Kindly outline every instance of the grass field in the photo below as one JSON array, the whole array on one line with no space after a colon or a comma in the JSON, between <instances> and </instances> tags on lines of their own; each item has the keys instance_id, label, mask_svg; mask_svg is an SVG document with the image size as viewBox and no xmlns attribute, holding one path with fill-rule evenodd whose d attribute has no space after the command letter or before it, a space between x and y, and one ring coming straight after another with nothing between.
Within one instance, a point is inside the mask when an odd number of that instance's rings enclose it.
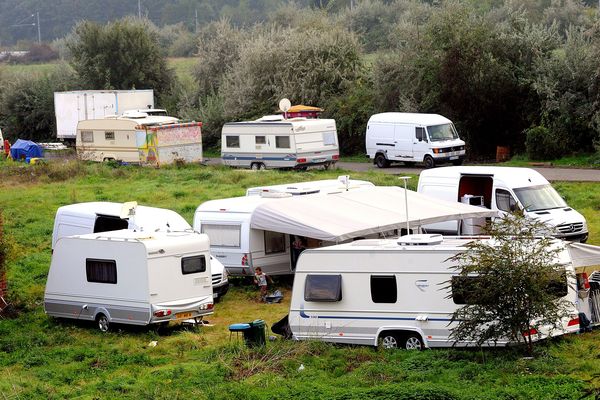
<instances>
[{"instance_id":1,"label":"grass field","mask_svg":"<svg viewBox=\"0 0 600 400\"><path fill-rule=\"evenodd\" d=\"M152 329L122 328L103 334L89 324L55 320L45 316L42 307L43 292L50 259L50 245L54 214L58 206L83 201L137 201L141 204L170 208L180 213L191 223L196 206L209 199L243 195L246 187L295 181L333 178L345 171L309 171L305 173L268 171L255 172L215 167L190 166L155 169L56 161L45 165L29 166L0 162L0 205L4 218L8 252L8 277L12 300L21 312L16 318L0 320L0 399L54 398L111 399L115 398L160 399L198 398L203 399L361 399L374 398L397 399L563 399L593 398L600 394L600 332L572 336L540 344L533 359L523 359L517 350L438 350L419 352L386 352L364 347L335 346L321 343L270 342L265 349L247 350L234 338L230 341L227 325L262 317L269 325L286 315L291 286L283 280L276 283L285 293L285 303L269 306L255 301L257 294L252 287L241 285L232 288L209 319L214 326L199 328L171 327L159 333ZM581 211L590 223L591 243L600 244L600 185L585 183L557 183L556 187L572 206ZM377 172L352 173L352 178L370 180L380 185L398 184L396 177ZM147 346L153 340L159 341L156 347ZM413 190L418 179L410 179Z\"/></svg>"}]
</instances>

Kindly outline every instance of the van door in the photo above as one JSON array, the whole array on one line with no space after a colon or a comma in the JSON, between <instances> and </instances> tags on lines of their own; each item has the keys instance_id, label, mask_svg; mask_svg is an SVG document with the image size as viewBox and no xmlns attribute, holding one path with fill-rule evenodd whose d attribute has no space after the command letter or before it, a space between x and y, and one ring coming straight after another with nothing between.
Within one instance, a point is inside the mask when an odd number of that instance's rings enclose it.
<instances>
[{"instance_id":1,"label":"van door","mask_svg":"<svg viewBox=\"0 0 600 400\"><path fill-rule=\"evenodd\" d=\"M415 134L413 142L413 156L415 161L423 161L425 155L430 152L430 145L425 128L426 127L415 127Z\"/></svg>"},{"instance_id":2,"label":"van door","mask_svg":"<svg viewBox=\"0 0 600 400\"><path fill-rule=\"evenodd\" d=\"M518 203L517 201L509 190L501 188L496 188L494 198L495 205L495 209L501 211L503 215L516 211L518 208Z\"/></svg>"},{"instance_id":3,"label":"van door","mask_svg":"<svg viewBox=\"0 0 600 400\"><path fill-rule=\"evenodd\" d=\"M406 125L396 125L394 132L395 146L395 150L394 159L403 160L414 160L413 149L413 142L415 139L415 127Z\"/></svg>"}]
</instances>

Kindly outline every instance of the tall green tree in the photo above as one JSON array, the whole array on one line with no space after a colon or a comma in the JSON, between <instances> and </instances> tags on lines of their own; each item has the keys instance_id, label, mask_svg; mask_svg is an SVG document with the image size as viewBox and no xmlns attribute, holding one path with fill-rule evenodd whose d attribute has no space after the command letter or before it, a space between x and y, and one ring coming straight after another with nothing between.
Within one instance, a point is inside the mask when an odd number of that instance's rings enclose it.
<instances>
[{"instance_id":1,"label":"tall green tree","mask_svg":"<svg viewBox=\"0 0 600 400\"><path fill-rule=\"evenodd\" d=\"M491 235L492 241L473 241L466 246L467 250L452 257L460 274L452 279L453 299L461 298L466 303L453 314L452 321L456 323L451 333L452 338L461 341L474 341L479 345L504 339L526 345L530 355L533 348L532 333L562 328L563 319L569 317L572 304L563 297L567 294L568 283L572 278L558 258L562 244L551 238L540 238L538 233L549 230L544 224L518 214L509 215L486 227L486 233Z\"/></svg>"},{"instance_id":2,"label":"tall green tree","mask_svg":"<svg viewBox=\"0 0 600 400\"><path fill-rule=\"evenodd\" d=\"M168 94L174 77L173 71L167 67L166 57L159 45L158 33L148 21L131 18L125 18L103 26L86 20L75 27L68 45L72 58L71 64L79 76L82 83L86 89L154 89L159 96Z\"/></svg>"}]
</instances>

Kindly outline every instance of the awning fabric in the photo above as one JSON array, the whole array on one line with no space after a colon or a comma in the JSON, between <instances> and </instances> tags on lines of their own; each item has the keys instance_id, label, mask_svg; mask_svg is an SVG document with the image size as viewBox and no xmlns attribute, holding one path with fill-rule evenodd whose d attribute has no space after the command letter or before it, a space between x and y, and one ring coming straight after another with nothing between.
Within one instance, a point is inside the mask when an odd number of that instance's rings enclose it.
<instances>
[{"instance_id":1,"label":"awning fabric","mask_svg":"<svg viewBox=\"0 0 600 400\"><path fill-rule=\"evenodd\" d=\"M579 269L584 269L587 267L592 267L596 266L600 267L600 247L587 244L577 243L569 243L568 248L571 255L572 260L574 268Z\"/></svg>"},{"instance_id":2,"label":"awning fabric","mask_svg":"<svg viewBox=\"0 0 600 400\"><path fill-rule=\"evenodd\" d=\"M250 223L252 228L297 235L333 242L339 242L349 239L406 227L405 190L398 187L370 187L362 189L329 194L320 194L282 198L259 205L253 212ZM409 190L407 191L409 223L413 227L431 223L469 218L480 218L496 216L496 212L488 209L459 203L440 200Z\"/></svg>"}]
</instances>

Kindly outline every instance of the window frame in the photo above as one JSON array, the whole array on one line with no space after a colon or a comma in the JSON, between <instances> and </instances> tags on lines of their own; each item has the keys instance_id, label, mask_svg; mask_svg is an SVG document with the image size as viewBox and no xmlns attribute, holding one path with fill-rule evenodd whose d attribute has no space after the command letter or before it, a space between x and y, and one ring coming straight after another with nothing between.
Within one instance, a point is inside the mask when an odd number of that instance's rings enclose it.
<instances>
[{"instance_id":1,"label":"window frame","mask_svg":"<svg viewBox=\"0 0 600 400\"><path fill-rule=\"evenodd\" d=\"M508 190L501 188L496 188L494 194L496 206L500 211L506 212L508 213L513 212L518 209L518 203L517 201ZM509 209L507 210L500 208L498 198L499 193L502 196L508 196L508 205Z\"/></svg>"},{"instance_id":2,"label":"window frame","mask_svg":"<svg viewBox=\"0 0 600 400\"><path fill-rule=\"evenodd\" d=\"M291 147L291 140L289 135L276 135L275 138L275 147L281 149L290 149ZM279 141L283 139L287 140L287 146L282 146L280 142Z\"/></svg>"},{"instance_id":3,"label":"window frame","mask_svg":"<svg viewBox=\"0 0 600 400\"><path fill-rule=\"evenodd\" d=\"M227 135L225 136L226 140L226 147L229 148L240 148L240 136L238 135ZM237 141L237 146L235 143L231 144L230 143L230 139L233 140Z\"/></svg>"},{"instance_id":4,"label":"window frame","mask_svg":"<svg viewBox=\"0 0 600 400\"><path fill-rule=\"evenodd\" d=\"M304 295L304 300L308 302L337 302L341 301L343 297L342 292L342 274L307 274L305 278ZM309 293L311 290L311 284L316 286L317 282L313 282L313 279L316 280L319 278L336 278L334 282L321 282L321 285L326 284L324 285L332 290L329 294L335 296L325 296L321 297L315 296L315 293Z\"/></svg>"},{"instance_id":5,"label":"window frame","mask_svg":"<svg viewBox=\"0 0 600 400\"><path fill-rule=\"evenodd\" d=\"M335 146L337 141L336 138L336 132L334 131L324 131L322 137L324 147L325 146Z\"/></svg>"},{"instance_id":6,"label":"window frame","mask_svg":"<svg viewBox=\"0 0 600 400\"><path fill-rule=\"evenodd\" d=\"M263 145L267 144L266 140L266 136L264 135L259 135L255 136L255 145ZM260 137L262 141L259 141L259 139Z\"/></svg>"},{"instance_id":7,"label":"window frame","mask_svg":"<svg viewBox=\"0 0 600 400\"><path fill-rule=\"evenodd\" d=\"M424 127L415 127L415 138L420 142L424 142L428 143L427 135L426 130Z\"/></svg>"},{"instance_id":8,"label":"window frame","mask_svg":"<svg viewBox=\"0 0 600 400\"><path fill-rule=\"evenodd\" d=\"M115 131L106 131L104 132L105 138L105 140L115 140ZM113 137L110 137L111 136Z\"/></svg>"},{"instance_id":9,"label":"window frame","mask_svg":"<svg viewBox=\"0 0 600 400\"><path fill-rule=\"evenodd\" d=\"M195 256L182 257L181 262L181 269L182 275L187 275L199 273L206 272L207 266L206 259L205 255L193 255ZM184 262L192 260L196 260L197 259L201 260L201 265L199 270L187 271L186 270L184 266Z\"/></svg>"},{"instance_id":10,"label":"window frame","mask_svg":"<svg viewBox=\"0 0 600 400\"><path fill-rule=\"evenodd\" d=\"M82 143L94 143L94 132L89 130L82 130L81 133L81 139Z\"/></svg>"},{"instance_id":11,"label":"window frame","mask_svg":"<svg viewBox=\"0 0 600 400\"><path fill-rule=\"evenodd\" d=\"M370 275L370 289L371 299L373 303L380 304L393 304L397 303L398 295L398 288L396 275ZM382 293L390 288L377 288L377 290L373 290L377 280L383 281L386 280L393 280L394 286L393 301L391 301L391 296L387 295L380 297L380 295L374 295L377 293ZM384 286L388 285L387 282Z\"/></svg>"},{"instance_id":12,"label":"window frame","mask_svg":"<svg viewBox=\"0 0 600 400\"><path fill-rule=\"evenodd\" d=\"M91 283L110 284L118 284L118 278L116 260L110 259L86 258L86 278L87 282ZM107 274L103 270L103 275L114 275L114 279L110 279L111 277L104 279L93 277L95 276L90 277L91 273L92 268L97 267L102 268L102 266L108 266L111 271ZM97 263L95 266L91 263Z\"/></svg>"},{"instance_id":13,"label":"window frame","mask_svg":"<svg viewBox=\"0 0 600 400\"><path fill-rule=\"evenodd\" d=\"M212 223L206 222L208 223L202 223L200 229L201 233L207 234L210 239L210 234L205 231L206 226L213 227L220 227L237 228L237 245L231 245L215 244L214 239L211 239L210 246L226 248L231 249L241 248L242 224L230 224Z\"/></svg>"},{"instance_id":14,"label":"window frame","mask_svg":"<svg viewBox=\"0 0 600 400\"><path fill-rule=\"evenodd\" d=\"M285 234L283 233L265 230L264 232L263 230L264 250L266 255L277 254L285 253L286 251L286 245ZM267 243L270 243L271 241L267 239L267 234L273 234L274 238L278 236L281 240L282 247L283 248L279 247L277 248L281 250L267 250Z\"/></svg>"}]
</instances>

